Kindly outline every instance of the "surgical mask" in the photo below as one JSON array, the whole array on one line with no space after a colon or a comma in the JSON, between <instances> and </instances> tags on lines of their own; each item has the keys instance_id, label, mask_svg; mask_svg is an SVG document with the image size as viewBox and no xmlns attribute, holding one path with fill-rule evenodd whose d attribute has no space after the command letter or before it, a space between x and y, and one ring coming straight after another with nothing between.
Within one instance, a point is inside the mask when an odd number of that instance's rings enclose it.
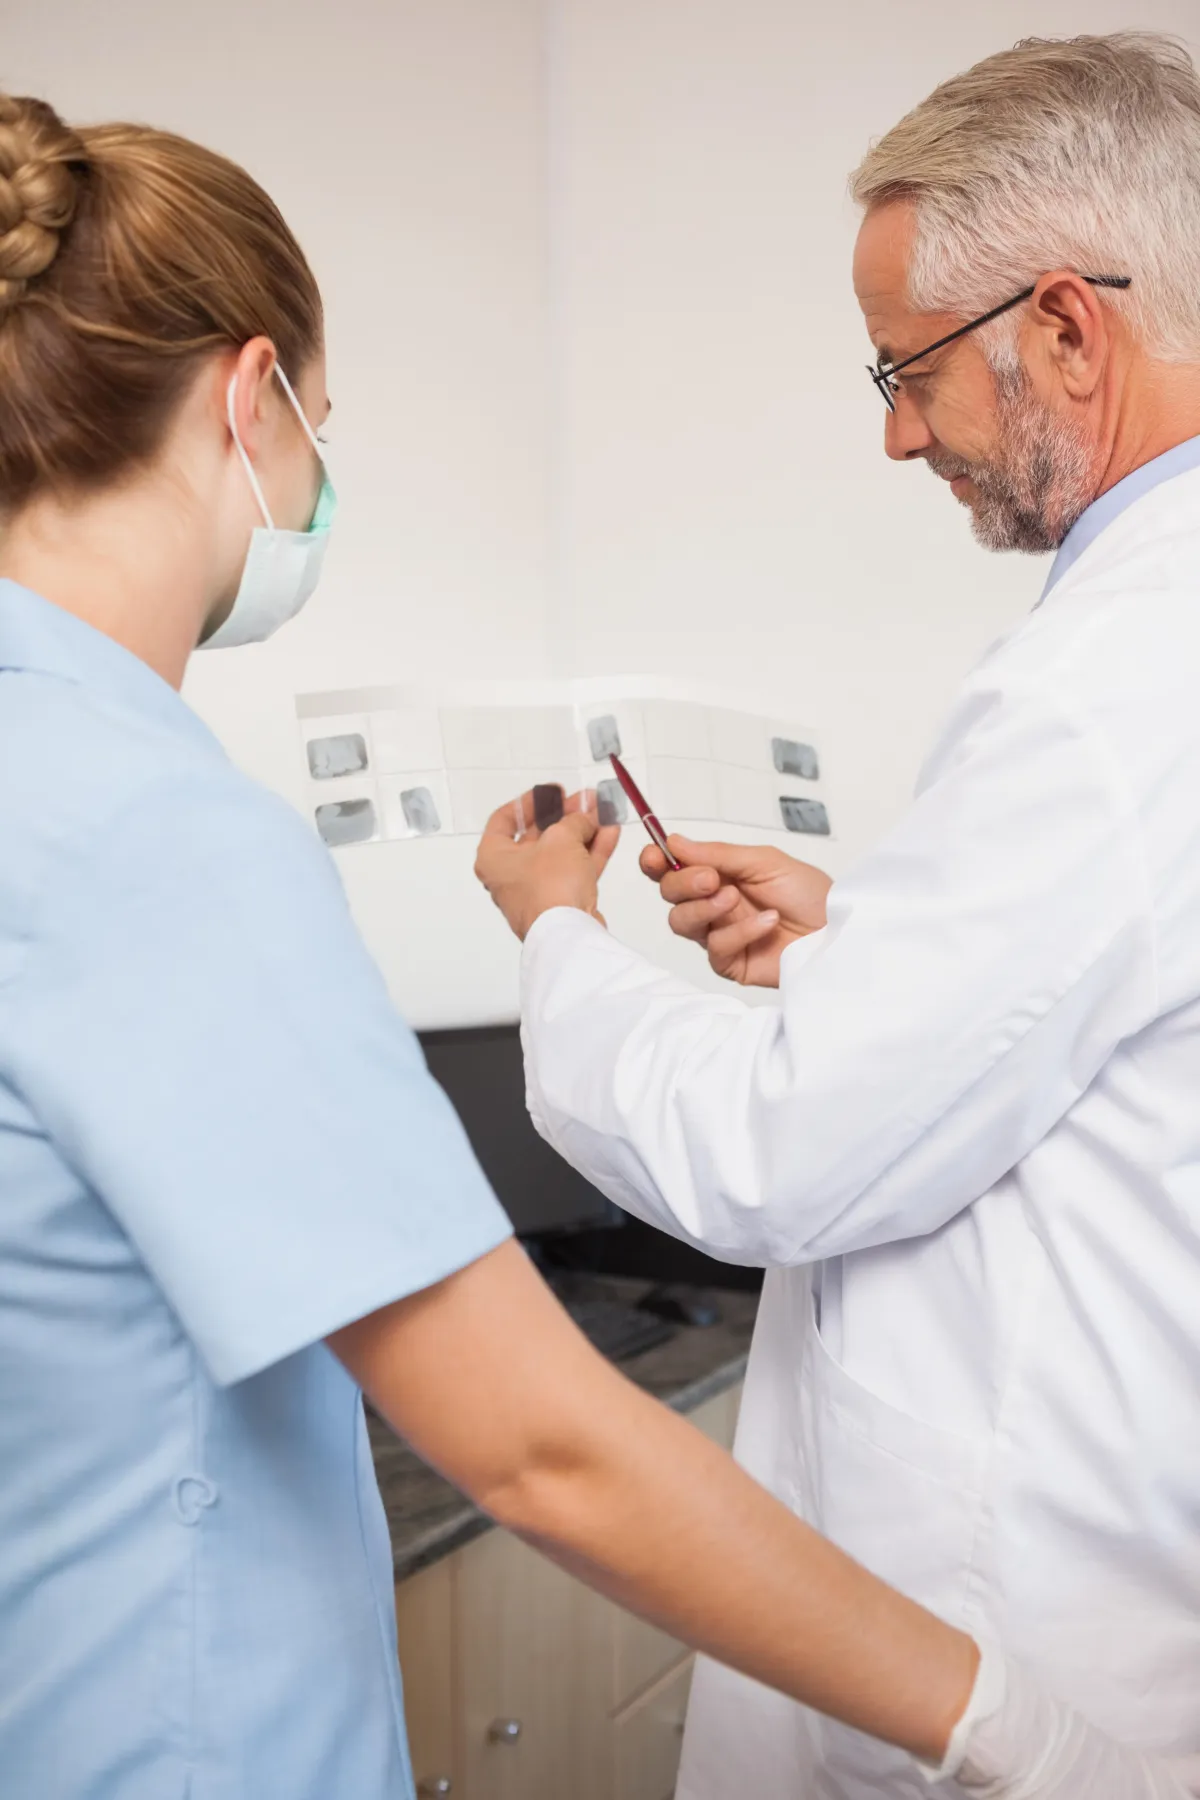
<instances>
[{"instance_id":1,"label":"surgical mask","mask_svg":"<svg viewBox=\"0 0 1200 1800\"><path fill-rule=\"evenodd\" d=\"M326 470L308 531L277 529L257 476L237 430L234 406L237 378L235 372L227 391L227 413L233 438L265 524L254 529L233 608L221 626L201 644L201 648L225 648L263 641L295 616L317 587L336 507L336 496ZM275 372L313 450L325 467L325 454L284 372L276 362Z\"/></svg>"}]
</instances>

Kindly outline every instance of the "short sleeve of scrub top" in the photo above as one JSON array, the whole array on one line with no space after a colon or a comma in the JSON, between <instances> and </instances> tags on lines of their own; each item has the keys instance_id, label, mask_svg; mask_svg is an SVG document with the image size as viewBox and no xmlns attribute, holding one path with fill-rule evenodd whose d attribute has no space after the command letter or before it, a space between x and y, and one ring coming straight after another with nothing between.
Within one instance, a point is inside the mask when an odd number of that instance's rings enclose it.
<instances>
[{"instance_id":1,"label":"short sleeve of scrub top","mask_svg":"<svg viewBox=\"0 0 1200 1800\"><path fill-rule=\"evenodd\" d=\"M19 1062L23 1096L65 1157L126 1231L219 1385L238 1382L391 1301L428 1286L491 1250L509 1235L508 1223L354 927L334 863L306 824L285 804L229 767L209 762L140 786L87 835L49 897L25 977L17 983Z\"/></svg>"}]
</instances>

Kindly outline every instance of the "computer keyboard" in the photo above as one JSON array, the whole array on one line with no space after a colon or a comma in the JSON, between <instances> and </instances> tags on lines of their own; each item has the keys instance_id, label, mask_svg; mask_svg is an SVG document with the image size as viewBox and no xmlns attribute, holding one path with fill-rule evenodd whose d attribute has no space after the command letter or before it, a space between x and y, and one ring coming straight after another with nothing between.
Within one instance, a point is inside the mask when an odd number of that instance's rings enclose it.
<instances>
[{"instance_id":1,"label":"computer keyboard","mask_svg":"<svg viewBox=\"0 0 1200 1800\"><path fill-rule=\"evenodd\" d=\"M669 1322L619 1301L603 1298L583 1298L562 1296L562 1302L570 1316L601 1354L613 1360L623 1360L670 1340L678 1328Z\"/></svg>"}]
</instances>

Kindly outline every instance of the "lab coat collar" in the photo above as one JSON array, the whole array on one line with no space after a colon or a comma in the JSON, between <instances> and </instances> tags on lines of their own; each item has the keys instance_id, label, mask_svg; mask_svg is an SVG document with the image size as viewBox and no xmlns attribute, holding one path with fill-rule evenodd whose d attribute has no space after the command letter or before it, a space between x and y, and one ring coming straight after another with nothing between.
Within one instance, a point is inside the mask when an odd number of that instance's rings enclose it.
<instances>
[{"instance_id":1,"label":"lab coat collar","mask_svg":"<svg viewBox=\"0 0 1200 1800\"><path fill-rule=\"evenodd\" d=\"M1099 497L1079 518L1059 548L1038 603L1042 603L1065 573L1103 532L1130 506L1162 484L1180 475L1200 467L1200 434L1183 442L1136 469Z\"/></svg>"},{"instance_id":2,"label":"lab coat collar","mask_svg":"<svg viewBox=\"0 0 1200 1800\"><path fill-rule=\"evenodd\" d=\"M0 579L0 671L44 673L79 685L178 734L209 746L217 756L225 754L216 737L181 698L180 694L137 656L71 613L9 579Z\"/></svg>"}]
</instances>

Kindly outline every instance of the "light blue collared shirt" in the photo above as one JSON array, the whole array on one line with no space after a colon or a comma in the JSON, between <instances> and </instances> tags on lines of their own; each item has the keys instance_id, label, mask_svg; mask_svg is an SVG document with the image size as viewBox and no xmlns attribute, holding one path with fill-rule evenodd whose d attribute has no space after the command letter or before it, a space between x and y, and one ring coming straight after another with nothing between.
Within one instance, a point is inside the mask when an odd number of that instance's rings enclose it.
<instances>
[{"instance_id":1,"label":"light blue collared shirt","mask_svg":"<svg viewBox=\"0 0 1200 1800\"><path fill-rule=\"evenodd\" d=\"M1136 469L1093 502L1075 523L1057 552L1041 596L1043 601L1065 572L1117 517L1136 501L1163 483L1200 466L1200 435L1185 441Z\"/></svg>"},{"instance_id":2,"label":"light blue collared shirt","mask_svg":"<svg viewBox=\"0 0 1200 1800\"><path fill-rule=\"evenodd\" d=\"M502 1242L510 1228L354 928L331 858L296 813L238 772L175 691L114 643L34 594L0 581L0 1795L10 1800L412 1800L395 1645L391 1553L356 1386L321 1340L337 1327L436 1281Z\"/></svg>"}]
</instances>

